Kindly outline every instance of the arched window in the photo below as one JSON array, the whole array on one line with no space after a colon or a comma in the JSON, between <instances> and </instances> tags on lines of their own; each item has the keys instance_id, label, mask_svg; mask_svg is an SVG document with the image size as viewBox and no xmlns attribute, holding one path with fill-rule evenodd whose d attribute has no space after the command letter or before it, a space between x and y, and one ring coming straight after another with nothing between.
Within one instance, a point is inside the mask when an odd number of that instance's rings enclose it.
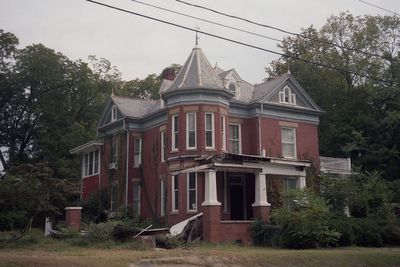
<instances>
[{"instance_id":1,"label":"arched window","mask_svg":"<svg viewBox=\"0 0 400 267\"><path fill-rule=\"evenodd\" d=\"M236 99L238 97L239 93L239 91L237 85L234 83L230 83L228 87L229 90L233 93L234 93Z\"/></svg>"},{"instance_id":2,"label":"arched window","mask_svg":"<svg viewBox=\"0 0 400 267\"><path fill-rule=\"evenodd\" d=\"M296 105L296 95L290 91L292 90L287 86L285 86L282 91L279 92L279 102L282 103L294 105Z\"/></svg>"}]
</instances>

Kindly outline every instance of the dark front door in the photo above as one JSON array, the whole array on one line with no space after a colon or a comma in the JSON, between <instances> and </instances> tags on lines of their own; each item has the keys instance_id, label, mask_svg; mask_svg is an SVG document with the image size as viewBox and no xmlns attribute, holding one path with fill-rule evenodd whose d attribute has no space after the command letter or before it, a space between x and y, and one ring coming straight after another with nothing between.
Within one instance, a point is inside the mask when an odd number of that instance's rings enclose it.
<instances>
[{"instance_id":1,"label":"dark front door","mask_svg":"<svg viewBox=\"0 0 400 267\"><path fill-rule=\"evenodd\" d=\"M231 220L244 220L244 190L243 185L239 185L234 184L230 185L230 214Z\"/></svg>"}]
</instances>

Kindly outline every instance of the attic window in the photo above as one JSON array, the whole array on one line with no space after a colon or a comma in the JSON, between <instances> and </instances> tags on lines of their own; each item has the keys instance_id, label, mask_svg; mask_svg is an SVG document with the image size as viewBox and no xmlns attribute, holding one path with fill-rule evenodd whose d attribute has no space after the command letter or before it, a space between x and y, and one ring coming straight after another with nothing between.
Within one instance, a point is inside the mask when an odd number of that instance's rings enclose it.
<instances>
[{"instance_id":1,"label":"attic window","mask_svg":"<svg viewBox=\"0 0 400 267\"><path fill-rule=\"evenodd\" d=\"M117 111L118 113L116 105L113 105L111 111L111 121L113 121L117 120Z\"/></svg>"},{"instance_id":2,"label":"attic window","mask_svg":"<svg viewBox=\"0 0 400 267\"><path fill-rule=\"evenodd\" d=\"M282 103L294 105L296 105L296 95L290 91L292 90L287 86L283 88L283 90L279 92L279 102Z\"/></svg>"},{"instance_id":3,"label":"attic window","mask_svg":"<svg viewBox=\"0 0 400 267\"><path fill-rule=\"evenodd\" d=\"M234 93L236 99L238 96L238 88L236 84L234 83L230 83L228 87L229 90L233 93Z\"/></svg>"}]
</instances>

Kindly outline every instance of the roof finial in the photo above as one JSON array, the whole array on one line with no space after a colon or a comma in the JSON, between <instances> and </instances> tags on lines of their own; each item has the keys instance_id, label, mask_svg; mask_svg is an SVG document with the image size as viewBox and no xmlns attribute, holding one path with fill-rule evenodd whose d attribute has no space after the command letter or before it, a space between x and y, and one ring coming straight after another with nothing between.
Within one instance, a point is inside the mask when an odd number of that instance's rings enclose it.
<instances>
[{"instance_id":1,"label":"roof finial","mask_svg":"<svg viewBox=\"0 0 400 267\"><path fill-rule=\"evenodd\" d=\"M114 97L115 96L114 93L114 87L112 87L111 90L111 96Z\"/></svg>"},{"instance_id":2,"label":"roof finial","mask_svg":"<svg viewBox=\"0 0 400 267\"><path fill-rule=\"evenodd\" d=\"M200 29L196 24L195 30L196 28L195 33L196 31L195 40L195 45L197 48L198 44L198 40L201 38L198 36L198 30Z\"/></svg>"},{"instance_id":3,"label":"roof finial","mask_svg":"<svg viewBox=\"0 0 400 267\"><path fill-rule=\"evenodd\" d=\"M288 69L287 70L287 74L291 74L290 67L290 63L287 63Z\"/></svg>"}]
</instances>

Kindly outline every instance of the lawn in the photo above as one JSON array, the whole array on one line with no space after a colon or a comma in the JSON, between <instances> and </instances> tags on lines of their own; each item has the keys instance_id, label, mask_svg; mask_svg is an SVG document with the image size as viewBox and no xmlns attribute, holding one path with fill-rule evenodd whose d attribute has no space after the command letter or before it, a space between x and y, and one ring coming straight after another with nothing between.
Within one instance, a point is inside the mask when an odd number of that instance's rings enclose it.
<instances>
[{"instance_id":1,"label":"lawn","mask_svg":"<svg viewBox=\"0 0 400 267\"><path fill-rule=\"evenodd\" d=\"M166 250L139 250L132 248L127 245L104 244L100 246L81 247L72 245L64 241L48 239L37 244L0 249L0 266L121 266L137 267L146 266L157 266L161 265L168 266L380 266L400 266L400 248L363 248L355 247L336 249L290 250L231 245L219 245L201 244L185 248Z\"/></svg>"}]
</instances>

